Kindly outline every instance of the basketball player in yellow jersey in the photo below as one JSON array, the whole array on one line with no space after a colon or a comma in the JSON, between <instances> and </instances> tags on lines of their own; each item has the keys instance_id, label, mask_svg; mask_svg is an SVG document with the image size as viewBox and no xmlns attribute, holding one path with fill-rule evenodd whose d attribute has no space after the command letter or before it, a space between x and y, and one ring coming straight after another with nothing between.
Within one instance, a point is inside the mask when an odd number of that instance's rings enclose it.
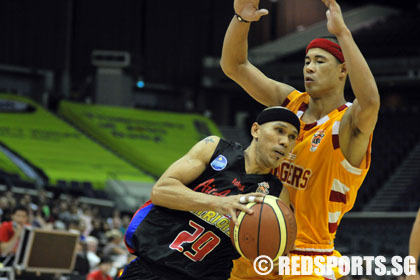
<instances>
[{"instance_id":1,"label":"basketball player in yellow jersey","mask_svg":"<svg viewBox=\"0 0 420 280\"><path fill-rule=\"evenodd\" d=\"M335 0L322 0L327 8L327 29L338 39L337 43L324 39L314 39L307 47L303 71L306 92L300 92L288 85L270 79L249 62L247 58L247 38L251 22L258 21L260 17L269 14L267 10L258 8L259 0L234 0L235 15L231 21L225 36L222 54L221 65L225 74L244 88L246 92L259 102L267 106L282 105L297 113L301 121L301 134L289 160L282 163L277 173L289 191L291 202L296 214L298 232L294 250L291 255L328 256L340 254L334 250L335 233L343 215L353 207L357 192L370 166L370 149L372 136L377 120L380 103L378 91L374 78L365 60L345 23L339 6ZM251 262L239 258L235 263L230 279L281 279L278 275L272 274L265 278L255 273ZM356 98L351 105L344 100L344 86L348 75ZM282 279L340 279L338 270L331 275L317 276L284 276Z\"/></svg>"}]
</instances>

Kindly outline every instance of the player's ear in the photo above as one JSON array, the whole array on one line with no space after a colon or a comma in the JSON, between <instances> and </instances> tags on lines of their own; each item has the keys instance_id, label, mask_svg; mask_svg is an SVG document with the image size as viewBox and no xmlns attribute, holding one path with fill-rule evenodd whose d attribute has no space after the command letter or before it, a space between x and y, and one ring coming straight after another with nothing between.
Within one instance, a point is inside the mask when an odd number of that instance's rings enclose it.
<instances>
[{"instance_id":1,"label":"player's ear","mask_svg":"<svg viewBox=\"0 0 420 280\"><path fill-rule=\"evenodd\" d=\"M339 76L340 80L345 79L347 75L347 71L346 64L344 61L343 63L339 65L340 69L340 73Z\"/></svg>"},{"instance_id":2,"label":"player's ear","mask_svg":"<svg viewBox=\"0 0 420 280\"><path fill-rule=\"evenodd\" d=\"M254 122L251 127L251 135L254 137L252 138L258 139L260 129L260 125L256 122Z\"/></svg>"}]
</instances>

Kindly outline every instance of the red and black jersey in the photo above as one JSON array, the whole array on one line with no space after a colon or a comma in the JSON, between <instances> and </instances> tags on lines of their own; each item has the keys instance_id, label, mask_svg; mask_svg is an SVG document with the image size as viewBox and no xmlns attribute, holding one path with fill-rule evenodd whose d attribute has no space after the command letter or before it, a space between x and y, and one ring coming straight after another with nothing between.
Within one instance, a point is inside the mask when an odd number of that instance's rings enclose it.
<instances>
[{"instance_id":1,"label":"red and black jersey","mask_svg":"<svg viewBox=\"0 0 420 280\"><path fill-rule=\"evenodd\" d=\"M232 260L240 257L232 244L229 235L229 227L230 219L213 211L178 211L154 205L149 201L136 212L128 228L125 238L126 245L132 253L138 256L143 266L147 267L155 274L168 279L228 279L232 268ZM187 186L192 190L218 196L226 196L259 191L278 197L282 189L282 184L279 179L271 174L246 174L245 169L244 151L241 145L234 142L229 142L221 139L205 171L193 182Z\"/></svg>"}]
</instances>

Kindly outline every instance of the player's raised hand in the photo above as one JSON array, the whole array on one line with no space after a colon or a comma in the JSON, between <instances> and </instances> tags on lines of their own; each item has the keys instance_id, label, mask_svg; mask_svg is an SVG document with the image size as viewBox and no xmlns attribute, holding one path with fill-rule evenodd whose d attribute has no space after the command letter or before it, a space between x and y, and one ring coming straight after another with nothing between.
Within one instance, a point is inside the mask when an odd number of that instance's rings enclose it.
<instances>
[{"instance_id":1,"label":"player's raised hand","mask_svg":"<svg viewBox=\"0 0 420 280\"><path fill-rule=\"evenodd\" d=\"M327 25L328 31L332 34L336 36L338 36L344 31L347 29L346 25L345 25L340 6L338 4L335 0L322 0L322 2L326 5L328 9L326 13L327 19Z\"/></svg>"},{"instance_id":2,"label":"player's raised hand","mask_svg":"<svg viewBox=\"0 0 420 280\"><path fill-rule=\"evenodd\" d=\"M258 8L259 2L259 0L234 0L234 7L235 13L241 16L244 20L249 21L257 21L263 16L268 14L268 10L266 9L260 9Z\"/></svg>"},{"instance_id":3,"label":"player's raised hand","mask_svg":"<svg viewBox=\"0 0 420 280\"><path fill-rule=\"evenodd\" d=\"M223 215L230 216L232 220L232 222L237 223L237 211L244 211L248 214L252 214L253 212L252 210L246 207L246 203L254 202L261 203L265 194L259 193L248 193L250 194L235 195L223 197L214 197L213 210L216 212Z\"/></svg>"}]
</instances>

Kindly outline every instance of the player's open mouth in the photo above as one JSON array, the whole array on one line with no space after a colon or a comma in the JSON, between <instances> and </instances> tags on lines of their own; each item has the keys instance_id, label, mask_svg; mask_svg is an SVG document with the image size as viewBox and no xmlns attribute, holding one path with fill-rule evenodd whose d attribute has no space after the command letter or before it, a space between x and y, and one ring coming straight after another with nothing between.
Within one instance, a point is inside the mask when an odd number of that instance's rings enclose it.
<instances>
[{"instance_id":1,"label":"player's open mouth","mask_svg":"<svg viewBox=\"0 0 420 280\"><path fill-rule=\"evenodd\" d=\"M275 151L276 154L281 156L282 157L286 156L285 155L285 153L280 151Z\"/></svg>"},{"instance_id":2,"label":"player's open mouth","mask_svg":"<svg viewBox=\"0 0 420 280\"><path fill-rule=\"evenodd\" d=\"M305 82L312 82L315 80L311 79L313 78L307 77L305 78Z\"/></svg>"}]
</instances>

